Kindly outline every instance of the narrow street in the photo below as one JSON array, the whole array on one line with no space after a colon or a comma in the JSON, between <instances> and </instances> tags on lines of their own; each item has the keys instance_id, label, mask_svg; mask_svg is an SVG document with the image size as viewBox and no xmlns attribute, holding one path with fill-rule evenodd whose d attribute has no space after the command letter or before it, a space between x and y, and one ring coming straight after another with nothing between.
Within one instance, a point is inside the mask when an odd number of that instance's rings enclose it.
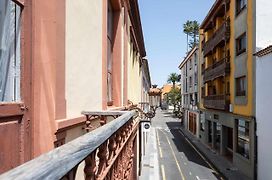
<instances>
[{"instance_id":1,"label":"narrow street","mask_svg":"<svg viewBox=\"0 0 272 180\"><path fill-rule=\"evenodd\" d=\"M168 113L167 111L161 111L159 108L156 113L156 117L152 121L152 125L155 129L158 149L160 176L162 180L174 180L178 179L187 180L202 180L206 179L210 180L217 179L221 179L220 175L216 172L206 159L197 151L190 142L183 134L181 130L181 124L178 118L172 118L172 113Z\"/></svg>"}]
</instances>

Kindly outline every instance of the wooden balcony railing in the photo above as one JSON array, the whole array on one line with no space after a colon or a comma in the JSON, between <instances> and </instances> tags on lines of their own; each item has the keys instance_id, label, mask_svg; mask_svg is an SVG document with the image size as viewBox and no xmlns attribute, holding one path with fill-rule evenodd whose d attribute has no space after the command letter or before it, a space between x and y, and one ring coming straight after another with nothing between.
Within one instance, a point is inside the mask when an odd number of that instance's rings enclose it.
<instances>
[{"instance_id":1,"label":"wooden balcony railing","mask_svg":"<svg viewBox=\"0 0 272 180\"><path fill-rule=\"evenodd\" d=\"M226 95L208 95L210 96L205 96L204 99L204 107L210 109L224 110L225 111L229 110L229 105L230 101L228 100L228 96Z\"/></svg>"},{"instance_id":2,"label":"wooden balcony railing","mask_svg":"<svg viewBox=\"0 0 272 180\"><path fill-rule=\"evenodd\" d=\"M123 112L84 112L87 118L94 116L104 117L107 116L111 116L115 119L108 123L104 124L105 120L102 118L101 122L102 126L83 135L72 141L36 158L1 175L0 174L0 179L50 179L87 179L91 180L96 179L136 179L137 172L136 168L137 164L137 148L139 148L137 143L136 138L138 132L139 118L136 118L137 114L136 111L125 111ZM78 168L79 164L83 165L85 170ZM84 177L75 177L80 174L84 174ZM77 172L81 170L84 172Z\"/></svg>"},{"instance_id":3,"label":"wooden balcony railing","mask_svg":"<svg viewBox=\"0 0 272 180\"><path fill-rule=\"evenodd\" d=\"M212 37L207 40L208 41L203 44L203 53L204 57L208 55L218 44L224 40L226 41L229 40L230 36L230 22L229 17L218 29L213 35Z\"/></svg>"},{"instance_id":4,"label":"wooden balcony railing","mask_svg":"<svg viewBox=\"0 0 272 180\"><path fill-rule=\"evenodd\" d=\"M204 74L204 81L205 83L221 76L224 76L230 73L230 68L229 57L226 57L222 59L223 60L218 61L209 67L205 69Z\"/></svg>"}]
</instances>

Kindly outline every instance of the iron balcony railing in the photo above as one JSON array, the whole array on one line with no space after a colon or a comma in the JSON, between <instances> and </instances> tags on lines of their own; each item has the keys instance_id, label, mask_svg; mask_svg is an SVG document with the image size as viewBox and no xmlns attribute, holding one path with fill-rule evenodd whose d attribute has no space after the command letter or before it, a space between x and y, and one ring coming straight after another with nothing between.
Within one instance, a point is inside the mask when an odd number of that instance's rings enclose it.
<instances>
[{"instance_id":1,"label":"iron balcony railing","mask_svg":"<svg viewBox=\"0 0 272 180\"><path fill-rule=\"evenodd\" d=\"M204 57L208 55L219 43L225 40L226 41L228 41L230 38L230 19L228 18L217 30L212 36L212 37L207 40L203 45L203 53Z\"/></svg>"},{"instance_id":2,"label":"iron balcony railing","mask_svg":"<svg viewBox=\"0 0 272 180\"><path fill-rule=\"evenodd\" d=\"M229 100L229 96L225 95L208 95L210 96L205 96L204 99L204 107L210 109L224 110L225 111L229 110L229 106L230 102Z\"/></svg>"},{"instance_id":3,"label":"iron balcony railing","mask_svg":"<svg viewBox=\"0 0 272 180\"><path fill-rule=\"evenodd\" d=\"M84 112L87 118L87 120L93 116L100 117L102 126L83 135L74 140L19 166L1 175L0 174L0 179L22 179L27 180L38 179L42 180L47 179L91 179L133 179L137 178L137 170L135 169L137 165L137 143L136 138L138 130L139 118L136 118L137 114L136 111L121 111L119 112ZM107 124L104 118L111 116L115 119L108 123ZM83 177L75 177L80 174L83 174ZM82 164L85 168L80 169Z\"/></svg>"},{"instance_id":4,"label":"iron balcony railing","mask_svg":"<svg viewBox=\"0 0 272 180\"><path fill-rule=\"evenodd\" d=\"M217 78L221 76L224 76L230 73L230 66L229 57L226 57L219 61L218 61L209 67L204 70L204 81L205 83L212 80Z\"/></svg>"}]
</instances>

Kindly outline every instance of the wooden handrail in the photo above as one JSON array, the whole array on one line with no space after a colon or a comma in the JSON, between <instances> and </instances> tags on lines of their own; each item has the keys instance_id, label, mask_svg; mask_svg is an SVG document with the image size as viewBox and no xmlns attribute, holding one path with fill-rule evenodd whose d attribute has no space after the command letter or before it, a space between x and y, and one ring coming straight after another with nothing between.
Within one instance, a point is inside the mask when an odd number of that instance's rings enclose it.
<instances>
[{"instance_id":1,"label":"wooden handrail","mask_svg":"<svg viewBox=\"0 0 272 180\"><path fill-rule=\"evenodd\" d=\"M130 149L129 153L132 153L130 158L134 157L133 156L132 148L133 142L130 136L136 131L133 128L134 125L138 126L138 124L133 122L133 120L136 114L136 111L128 111L126 112L113 112L114 115L121 114L116 119L66 144L38 157L15 168L1 175L0 174L0 179L22 179L26 180L39 179L43 180L46 179L61 179L74 169L77 169L78 164L85 160L85 169L97 166L95 163L89 164L91 162L95 162L96 151L98 151L97 155L100 160L97 170L98 171L85 173L87 177L93 174L97 177L102 177L99 170L106 168L111 168L113 163L113 159L118 158L118 153L124 153L122 147L126 146L130 147L125 149ZM108 151L112 157L106 157L108 158L105 163L106 154ZM110 115L110 112L106 112L107 115ZM111 161L111 165L107 164ZM88 112L83 113L87 114Z\"/></svg>"}]
</instances>

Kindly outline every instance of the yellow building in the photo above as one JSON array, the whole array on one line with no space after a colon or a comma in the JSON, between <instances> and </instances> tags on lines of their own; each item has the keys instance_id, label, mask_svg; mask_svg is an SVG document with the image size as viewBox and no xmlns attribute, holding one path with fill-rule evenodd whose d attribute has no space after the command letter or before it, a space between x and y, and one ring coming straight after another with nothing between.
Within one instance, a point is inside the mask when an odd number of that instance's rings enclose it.
<instances>
[{"instance_id":1,"label":"yellow building","mask_svg":"<svg viewBox=\"0 0 272 180\"><path fill-rule=\"evenodd\" d=\"M255 100L255 66L253 54L256 46L254 40L255 35L254 32L254 0L217 0L212 7L200 27L200 64L199 68L200 84L199 90L201 95L200 108L203 114L201 118L202 136L202 140L229 160L250 178L254 178L255 166Z\"/></svg>"},{"instance_id":2,"label":"yellow building","mask_svg":"<svg viewBox=\"0 0 272 180\"><path fill-rule=\"evenodd\" d=\"M163 85L163 87L161 88L162 94L161 93L161 98L164 99L164 96L171 91L171 90L173 86L172 84L167 84Z\"/></svg>"}]
</instances>

